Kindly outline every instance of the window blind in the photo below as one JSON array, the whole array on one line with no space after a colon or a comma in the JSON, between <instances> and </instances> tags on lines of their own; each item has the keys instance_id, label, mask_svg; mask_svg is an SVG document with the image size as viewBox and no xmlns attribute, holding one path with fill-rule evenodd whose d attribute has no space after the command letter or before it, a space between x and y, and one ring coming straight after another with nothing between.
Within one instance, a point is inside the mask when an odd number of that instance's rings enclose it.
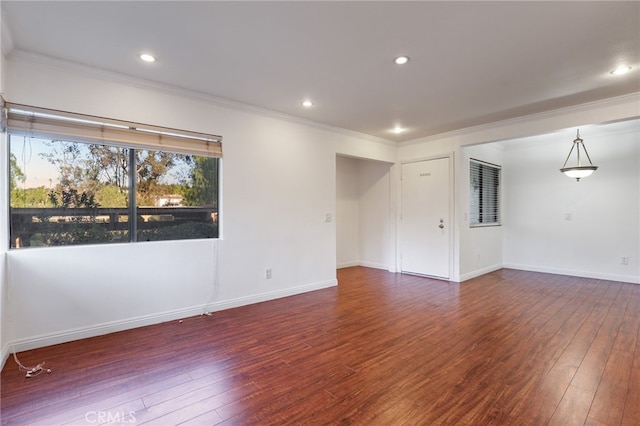
<instances>
[{"instance_id":1,"label":"window blind","mask_svg":"<svg viewBox=\"0 0 640 426\"><path fill-rule=\"evenodd\" d=\"M501 168L499 166L473 159L471 159L470 164L470 226L496 225L500 225L501 221L500 206L500 180Z\"/></svg>"},{"instance_id":2,"label":"window blind","mask_svg":"<svg viewBox=\"0 0 640 426\"><path fill-rule=\"evenodd\" d=\"M138 123L35 107L5 102L6 126L11 133L21 135L49 139L62 139L74 142L84 142L102 144L121 144L130 147L150 149L157 149L222 158L222 136L181 130Z\"/></svg>"}]
</instances>

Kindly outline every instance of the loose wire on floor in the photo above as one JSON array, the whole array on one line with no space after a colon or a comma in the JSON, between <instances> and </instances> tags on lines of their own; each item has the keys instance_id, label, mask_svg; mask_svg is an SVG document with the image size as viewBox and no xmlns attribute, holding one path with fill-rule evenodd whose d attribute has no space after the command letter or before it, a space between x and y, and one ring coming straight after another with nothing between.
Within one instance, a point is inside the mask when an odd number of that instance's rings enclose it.
<instances>
[{"instance_id":1,"label":"loose wire on floor","mask_svg":"<svg viewBox=\"0 0 640 426\"><path fill-rule=\"evenodd\" d=\"M27 367L22 364L18 359L15 350L13 350L13 357L15 361L18 366L20 371L26 371L26 378L29 378L37 376L44 372L51 374L52 370L44 368L45 362L40 363L33 367Z\"/></svg>"}]
</instances>

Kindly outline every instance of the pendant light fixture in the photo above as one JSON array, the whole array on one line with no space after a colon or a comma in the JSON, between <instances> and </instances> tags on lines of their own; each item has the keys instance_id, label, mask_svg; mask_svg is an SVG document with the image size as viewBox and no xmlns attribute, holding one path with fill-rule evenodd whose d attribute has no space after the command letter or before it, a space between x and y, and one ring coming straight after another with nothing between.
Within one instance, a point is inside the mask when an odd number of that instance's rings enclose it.
<instances>
[{"instance_id":1,"label":"pendant light fixture","mask_svg":"<svg viewBox=\"0 0 640 426\"><path fill-rule=\"evenodd\" d=\"M573 142L571 149L563 166L560 171L570 178L575 178L578 182L582 178L590 176L598 167L593 165L582 139L580 138L579 129L578 129L576 138ZM575 147L577 159L575 166L567 167L567 164ZM583 165L581 161L581 148L589 161L589 165Z\"/></svg>"}]
</instances>

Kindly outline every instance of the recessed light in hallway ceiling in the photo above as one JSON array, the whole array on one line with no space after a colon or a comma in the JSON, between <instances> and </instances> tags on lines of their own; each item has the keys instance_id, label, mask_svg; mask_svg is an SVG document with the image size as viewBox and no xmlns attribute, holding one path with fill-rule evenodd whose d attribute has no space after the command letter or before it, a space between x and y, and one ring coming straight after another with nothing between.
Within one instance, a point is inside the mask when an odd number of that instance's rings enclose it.
<instances>
[{"instance_id":1,"label":"recessed light in hallway ceiling","mask_svg":"<svg viewBox=\"0 0 640 426\"><path fill-rule=\"evenodd\" d=\"M156 59L153 55L146 53L140 54L140 59L145 62L151 63L156 61Z\"/></svg>"},{"instance_id":2,"label":"recessed light in hallway ceiling","mask_svg":"<svg viewBox=\"0 0 640 426\"><path fill-rule=\"evenodd\" d=\"M626 74L631 71L632 67L627 65L620 65L609 73L613 74L611 75L622 75Z\"/></svg>"},{"instance_id":3,"label":"recessed light in hallway ceiling","mask_svg":"<svg viewBox=\"0 0 640 426\"><path fill-rule=\"evenodd\" d=\"M394 59L394 63L397 65L402 65L407 64L410 60L411 59L407 56L399 56Z\"/></svg>"}]
</instances>

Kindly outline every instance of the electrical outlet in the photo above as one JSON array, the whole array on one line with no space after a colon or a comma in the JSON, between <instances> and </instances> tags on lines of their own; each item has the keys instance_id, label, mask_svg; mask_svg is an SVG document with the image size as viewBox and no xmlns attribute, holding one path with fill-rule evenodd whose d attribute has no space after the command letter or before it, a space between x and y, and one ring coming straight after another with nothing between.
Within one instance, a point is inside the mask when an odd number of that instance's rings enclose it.
<instances>
[{"instance_id":1,"label":"electrical outlet","mask_svg":"<svg viewBox=\"0 0 640 426\"><path fill-rule=\"evenodd\" d=\"M572 220L572 213L565 213L564 220Z\"/></svg>"},{"instance_id":2,"label":"electrical outlet","mask_svg":"<svg viewBox=\"0 0 640 426\"><path fill-rule=\"evenodd\" d=\"M625 257L621 257L621 262L619 262L623 265L628 265L629 259L628 257L624 256Z\"/></svg>"},{"instance_id":3,"label":"electrical outlet","mask_svg":"<svg viewBox=\"0 0 640 426\"><path fill-rule=\"evenodd\" d=\"M265 278L267 279L271 279L272 277L272 270L273 269L269 268L267 270L266 268L265 274Z\"/></svg>"}]
</instances>

